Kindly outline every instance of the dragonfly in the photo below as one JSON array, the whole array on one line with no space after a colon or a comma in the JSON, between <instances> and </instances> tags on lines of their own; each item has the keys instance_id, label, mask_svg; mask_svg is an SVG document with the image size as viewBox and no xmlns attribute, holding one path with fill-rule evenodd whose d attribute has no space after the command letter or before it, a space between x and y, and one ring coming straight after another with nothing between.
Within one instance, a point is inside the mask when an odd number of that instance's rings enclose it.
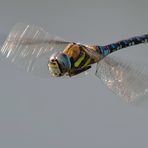
<instances>
[{"instance_id":1,"label":"dragonfly","mask_svg":"<svg viewBox=\"0 0 148 148\"><path fill-rule=\"evenodd\" d=\"M133 46L140 44L147 43L148 41L148 34L143 35L121 40L120 41L103 46L95 45L90 45L66 41L56 36L53 36L42 28L36 25L32 24L17 23L12 29L4 42L0 51L1 55L9 62L14 64L28 72L31 72L48 78L57 77L71 77L79 75L86 72L91 68L93 64L96 64L96 69L95 74L111 91L120 96L124 98L128 102L132 102L138 97L145 94L148 90L148 74L147 67L141 66L136 65L138 64L131 63L121 58L114 56L112 53L128 47Z\"/></svg>"}]
</instances>

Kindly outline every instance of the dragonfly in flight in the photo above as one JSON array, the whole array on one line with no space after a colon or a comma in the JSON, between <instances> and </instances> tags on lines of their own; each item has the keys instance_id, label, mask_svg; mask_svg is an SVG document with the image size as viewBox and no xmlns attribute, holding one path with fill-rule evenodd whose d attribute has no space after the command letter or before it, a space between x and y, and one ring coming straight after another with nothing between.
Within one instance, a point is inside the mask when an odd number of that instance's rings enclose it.
<instances>
[{"instance_id":1,"label":"dragonfly in flight","mask_svg":"<svg viewBox=\"0 0 148 148\"><path fill-rule=\"evenodd\" d=\"M140 69L139 65L128 63L126 60L113 56L113 52L132 46L139 44L148 42L148 34L143 35L134 37L103 46L95 45L87 45L73 42L65 41L57 37L51 35L42 28L34 25L19 23L13 27L0 50L1 54L10 62L15 64L26 71L30 72L44 76L62 77L64 76L68 77L72 77L78 75L87 71L91 68L93 64L97 63L95 75L110 89L116 94L126 99L126 101L131 102L135 100L135 98L144 94L148 91L148 73L145 68Z\"/></svg>"}]
</instances>

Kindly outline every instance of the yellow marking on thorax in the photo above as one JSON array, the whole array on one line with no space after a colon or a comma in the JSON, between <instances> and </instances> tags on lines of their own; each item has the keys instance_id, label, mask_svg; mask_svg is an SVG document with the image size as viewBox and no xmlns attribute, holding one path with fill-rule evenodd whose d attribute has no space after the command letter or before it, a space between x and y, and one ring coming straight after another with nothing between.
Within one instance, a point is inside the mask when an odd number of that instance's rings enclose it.
<instances>
[{"instance_id":1,"label":"yellow marking on thorax","mask_svg":"<svg viewBox=\"0 0 148 148\"><path fill-rule=\"evenodd\" d=\"M91 59L90 57L82 67L83 68L89 65L91 61Z\"/></svg>"},{"instance_id":2,"label":"yellow marking on thorax","mask_svg":"<svg viewBox=\"0 0 148 148\"><path fill-rule=\"evenodd\" d=\"M85 57L85 53L84 51L82 55L74 64L75 67L78 67L84 59Z\"/></svg>"},{"instance_id":3,"label":"yellow marking on thorax","mask_svg":"<svg viewBox=\"0 0 148 148\"><path fill-rule=\"evenodd\" d=\"M89 65L90 64L94 63L95 62L95 59L92 57L88 57L90 58L86 59L85 63L83 60L85 60L85 58L87 53L84 52L86 51L82 51L82 55L80 57L81 49L81 45L76 44L72 43L70 44L64 49L63 53L64 53L70 57L71 58L73 58L74 63L74 67L78 68L83 61L84 63L82 66L82 68L83 68ZM90 46L85 46L95 51L97 50L96 47L97 46L93 46L94 45ZM92 62L93 60L94 62Z\"/></svg>"}]
</instances>

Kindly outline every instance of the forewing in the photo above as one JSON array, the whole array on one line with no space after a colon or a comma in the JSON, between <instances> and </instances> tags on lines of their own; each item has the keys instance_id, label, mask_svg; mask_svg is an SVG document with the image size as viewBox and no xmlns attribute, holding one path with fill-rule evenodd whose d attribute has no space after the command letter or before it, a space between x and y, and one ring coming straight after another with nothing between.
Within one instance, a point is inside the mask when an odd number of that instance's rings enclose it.
<instances>
[{"instance_id":1,"label":"forewing","mask_svg":"<svg viewBox=\"0 0 148 148\"><path fill-rule=\"evenodd\" d=\"M124 59L125 58L118 58L112 54L106 57L97 64L96 75L96 76L100 78L104 84L116 94L123 97L126 102L133 102L140 96L145 94L148 90L148 69L146 66L133 62L133 63Z\"/></svg>"},{"instance_id":2,"label":"forewing","mask_svg":"<svg viewBox=\"0 0 148 148\"><path fill-rule=\"evenodd\" d=\"M32 72L36 74L38 74L42 76L49 76L48 67L48 61L52 53L58 51L62 51L69 43L70 42L63 41L57 37L52 36L48 33L43 30L42 28L35 25L32 25L20 23L14 26L11 31L4 43L0 51L2 55L12 63L16 64L18 66L28 72Z\"/></svg>"}]
</instances>

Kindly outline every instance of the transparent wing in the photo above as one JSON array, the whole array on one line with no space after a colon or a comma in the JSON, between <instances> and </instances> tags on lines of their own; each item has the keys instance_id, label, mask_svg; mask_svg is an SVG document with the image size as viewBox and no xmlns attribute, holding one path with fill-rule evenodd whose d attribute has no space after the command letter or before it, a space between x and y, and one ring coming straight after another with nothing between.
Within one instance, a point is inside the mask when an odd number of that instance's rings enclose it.
<instances>
[{"instance_id":1,"label":"transparent wing","mask_svg":"<svg viewBox=\"0 0 148 148\"><path fill-rule=\"evenodd\" d=\"M100 78L104 84L116 94L123 97L126 102L135 102L136 99L140 96L145 94L148 90L148 69L146 66L135 63L133 63L122 58L119 58L111 54L105 58L97 64L96 75L96 76Z\"/></svg>"},{"instance_id":2,"label":"transparent wing","mask_svg":"<svg viewBox=\"0 0 148 148\"><path fill-rule=\"evenodd\" d=\"M4 43L0 51L2 55L12 63L16 64L18 66L28 72L32 72L38 75L43 76L49 76L48 67L48 62L49 58L53 52L60 51L62 51L69 43L70 42L63 41L61 40L57 37L52 36L48 33L43 30L42 28L35 25L32 25L20 23L14 26L11 31Z\"/></svg>"}]
</instances>

